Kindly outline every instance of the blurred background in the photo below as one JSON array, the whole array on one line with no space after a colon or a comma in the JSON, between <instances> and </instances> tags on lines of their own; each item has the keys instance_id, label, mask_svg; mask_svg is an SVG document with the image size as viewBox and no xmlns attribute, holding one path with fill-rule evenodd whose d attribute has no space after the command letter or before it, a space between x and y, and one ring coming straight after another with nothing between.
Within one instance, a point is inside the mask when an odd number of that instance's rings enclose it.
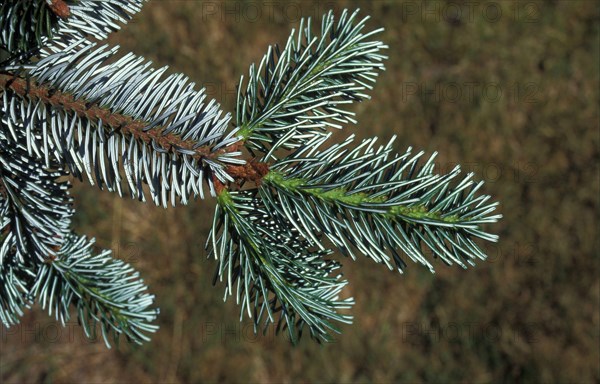
<instances>
[{"instance_id":1,"label":"blurred background","mask_svg":"<svg viewBox=\"0 0 600 384\"><path fill-rule=\"evenodd\" d=\"M354 106L359 123L335 134L338 141L355 132L360 138L398 136L397 147L439 152L439 170L446 173L457 163L486 182L484 191L500 202L503 219L489 230L500 235L499 244L485 244L490 259L467 271L437 262L435 275L412 263L404 276L366 260L344 260L344 273L350 282L347 293L356 299L354 325L344 326L332 345L319 346L307 338L293 348L285 335L254 336L250 322L239 322L239 309L233 300L223 303L223 286L211 286L215 262L207 259L204 247L215 204L211 199L168 210L120 198L76 181L73 192L78 210L75 219L76 231L96 237L98 246L109 249L142 272L160 307L159 330L150 342L140 347L125 344L107 351L101 339L86 340L75 320L63 328L38 307L27 313L20 326L1 330L1 383L68 382L395 382L596 382L600 381L598 234L599 162L599 2L589 1L418 2L414 1L190 1L152 0L122 31L111 35L110 42L153 60L156 66L169 65L171 72L184 72L233 112L236 83L251 63L259 61L270 43L284 44L291 29L298 26L300 17L320 18L328 9L361 8L363 15L371 15L367 29L386 28L379 38L389 45L387 67L372 92L372 100Z\"/></svg>"}]
</instances>

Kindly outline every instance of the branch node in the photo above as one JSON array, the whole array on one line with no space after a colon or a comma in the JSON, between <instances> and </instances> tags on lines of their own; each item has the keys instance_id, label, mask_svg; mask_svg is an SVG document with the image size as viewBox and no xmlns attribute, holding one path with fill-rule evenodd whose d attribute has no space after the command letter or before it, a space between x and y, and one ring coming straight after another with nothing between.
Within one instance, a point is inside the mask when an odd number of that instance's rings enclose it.
<instances>
[{"instance_id":1,"label":"branch node","mask_svg":"<svg viewBox=\"0 0 600 384\"><path fill-rule=\"evenodd\" d=\"M65 2L64 0L49 0L51 1L47 4L50 9L54 14L62 19L66 19L71 15L69 7Z\"/></svg>"}]
</instances>

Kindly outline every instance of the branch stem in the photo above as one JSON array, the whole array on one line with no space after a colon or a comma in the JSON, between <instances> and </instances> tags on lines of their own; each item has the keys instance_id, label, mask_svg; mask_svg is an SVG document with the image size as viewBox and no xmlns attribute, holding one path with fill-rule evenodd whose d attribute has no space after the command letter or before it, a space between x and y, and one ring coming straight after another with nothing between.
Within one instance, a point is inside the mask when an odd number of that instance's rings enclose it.
<instances>
[{"instance_id":1,"label":"branch stem","mask_svg":"<svg viewBox=\"0 0 600 384\"><path fill-rule=\"evenodd\" d=\"M24 98L28 98L32 100L38 100L55 108L74 113L78 116L96 122L102 122L104 126L112 128L113 132L119 131L123 134L132 136L136 139L148 144L155 143L163 149L167 151L182 149L194 152L193 158L206 158L213 159L231 149L224 149L220 151L212 152L210 146L202 146L195 148L196 143L192 140L185 140L173 133L164 134L165 127L161 127L145 130L148 124L143 121L135 120L130 116L119 114L95 104L88 104L81 100L75 99L72 95L43 86L38 85L25 79L5 74L0 74L0 89L9 90Z\"/></svg>"},{"instance_id":2,"label":"branch stem","mask_svg":"<svg viewBox=\"0 0 600 384\"><path fill-rule=\"evenodd\" d=\"M447 223L456 223L460 221L456 215L443 216L443 212L432 212L427 206L422 204L410 205L403 205L399 204L391 206L385 204L389 198L385 196L371 197L363 192L353 193L346 188L340 187L329 189L325 189L311 186L307 180L300 178L285 178L284 175L274 171L272 171L263 177L265 183L269 184L278 189L285 190L291 192L310 196L324 201L331 204L356 207L359 208L368 204L368 208L375 208L382 211L382 214L392 219L399 219L405 221L411 221L411 219L422 220L422 219ZM376 206L381 203L380 207Z\"/></svg>"},{"instance_id":3,"label":"branch stem","mask_svg":"<svg viewBox=\"0 0 600 384\"><path fill-rule=\"evenodd\" d=\"M136 120L129 116L117 113L95 104L88 104L81 100L76 99L70 94L57 91L45 86L41 86L22 78L6 74L0 74L0 90L4 91L9 90L21 97L40 101L57 109L76 114L80 117L96 122L102 122L103 126L125 135L133 136L137 140L143 141L147 145L152 145L153 142L168 152L182 149L195 152L191 156L196 159L204 159L215 160L225 153L237 151L244 142L244 139L217 151L213 152L209 146L195 147L195 141L189 139L185 140L176 134L170 133L164 134L165 126L146 130L147 122ZM242 184L248 181L259 185L263 177L268 173L269 163L256 162L253 158L243 165L227 165L226 172L236 179L236 184ZM214 177L217 193L229 187Z\"/></svg>"}]
</instances>

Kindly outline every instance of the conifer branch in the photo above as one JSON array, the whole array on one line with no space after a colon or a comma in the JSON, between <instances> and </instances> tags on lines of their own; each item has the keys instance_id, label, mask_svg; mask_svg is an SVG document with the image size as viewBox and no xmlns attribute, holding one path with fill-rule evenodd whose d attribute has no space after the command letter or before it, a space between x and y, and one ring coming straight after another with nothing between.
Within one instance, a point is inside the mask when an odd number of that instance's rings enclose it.
<instances>
[{"instance_id":1,"label":"conifer branch","mask_svg":"<svg viewBox=\"0 0 600 384\"><path fill-rule=\"evenodd\" d=\"M60 181L66 174L56 162L51 162L48 168L42 167L40 160L28 155L25 147L22 143L24 135L22 131L15 132L16 137L9 136L2 123L2 130L0 134L0 165L3 169L0 173L0 196L5 203L5 209L1 215L8 220L3 230L12 233L15 237L15 253L13 257L17 258L20 264L32 265L41 263L48 257L55 256L64 239L70 231L70 218L73 214L72 199L67 192L70 186L67 180Z\"/></svg>"},{"instance_id":2,"label":"conifer branch","mask_svg":"<svg viewBox=\"0 0 600 384\"><path fill-rule=\"evenodd\" d=\"M82 37L92 37L98 40L105 39L109 33L119 29L121 23L127 22L133 14L139 11L145 0L86 0L82 1L74 0L3 0L0 9L0 48L4 49L16 56L23 53L34 51L61 34Z\"/></svg>"},{"instance_id":3,"label":"conifer branch","mask_svg":"<svg viewBox=\"0 0 600 384\"><path fill-rule=\"evenodd\" d=\"M351 14L345 10L336 23L333 13L329 12L323 18L320 36L315 36L310 19L301 21L298 33L292 32L284 49L280 51L278 46L270 47L257 68L253 64L250 68L247 84L244 89L244 78L240 80L238 92L236 117L240 133L249 149L263 152L264 159L272 158L277 148L293 149L301 145L316 135L321 135L328 128L342 128L342 124L356 121L352 117L354 113L345 109L346 105L369 98L365 93L375 81L379 71L384 69L382 62L386 57L380 52L388 47L381 42L371 40L372 36L382 31L381 29L365 33L362 32L368 17L358 21L358 10Z\"/></svg>"},{"instance_id":4,"label":"conifer branch","mask_svg":"<svg viewBox=\"0 0 600 384\"><path fill-rule=\"evenodd\" d=\"M190 139L184 140L178 135L172 133L164 134L165 126L150 130L144 130L149 123L135 120L130 116L114 112L107 108L101 106L97 103L87 103L81 99L77 99L71 94L61 92L44 85L40 86L25 79L8 75L0 74L0 87L6 91L13 91L14 95L34 103L39 101L53 108L77 115L80 119L85 119L97 126L101 121L107 132L119 132L149 145L155 144L165 152L169 152L181 149L194 154L190 156L198 159L207 158L214 160L226 151L222 150L216 153L211 153L209 146L196 147L196 142Z\"/></svg>"},{"instance_id":5,"label":"conifer branch","mask_svg":"<svg viewBox=\"0 0 600 384\"><path fill-rule=\"evenodd\" d=\"M147 293L147 289L139 275L130 265L110 256L110 251L104 251L97 255L93 255L92 250L93 241L70 234L56 258L48 261L40 266L36 279L36 283L32 290L44 309L48 309L51 316L54 311L56 317L63 325L70 320L70 309L76 307L79 321L88 337L96 338L96 324L100 325L102 337L109 349L111 340L118 345L119 336L123 335L129 340L139 344L150 339L146 333L153 333L159 328L152 323L158 314L158 310L150 308L154 300L154 296Z\"/></svg>"},{"instance_id":6,"label":"conifer branch","mask_svg":"<svg viewBox=\"0 0 600 384\"><path fill-rule=\"evenodd\" d=\"M392 270L391 258L402 273L406 265L397 250L401 250L413 260L433 269L422 247L423 243L434 257L439 257L448 264L458 264L464 268L476 258L485 259L485 254L472 238L478 238L488 241L497 241L497 236L483 232L481 225L496 222L502 215L492 215L498 203L489 203L489 196L476 194L483 183L472 182L472 173L453 185L452 181L460 174L459 166L446 175L434 174L434 155L421 166L419 160L423 153L412 156L410 149L400 157L393 153L392 140L387 145L375 148L375 139L366 140L352 150L347 147L353 142L353 137L340 144L335 144L321 151L316 149L326 142L326 137L315 139L271 167L271 172L263 178L263 189L272 196L267 200L267 208L285 216L305 237L314 237L314 233L321 233L331 240L338 249L354 258L353 248L376 261L385 263Z\"/></svg>"},{"instance_id":7,"label":"conifer branch","mask_svg":"<svg viewBox=\"0 0 600 384\"><path fill-rule=\"evenodd\" d=\"M149 308L153 301L153 296L147 294L143 282L131 266L110 257L110 251L105 251L97 256L91 256L93 242L72 234L70 224L73 212L72 199L68 193L70 185L63 177L67 174L60 170L59 163L52 161L47 169L43 164L43 160L29 155L24 142L24 129L9 131L2 122L0 133L0 280L0 320L7 326L17 323L23 307L27 307L36 298L64 323L69 320L71 305L78 309L79 318L88 336L93 336L95 322L100 322L104 339L108 346L110 333L116 342L120 334L124 334L130 339L139 343L148 339L145 333L155 331L156 325L149 324L155 319L157 311Z\"/></svg>"},{"instance_id":8,"label":"conifer branch","mask_svg":"<svg viewBox=\"0 0 600 384\"><path fill-rule=\"evenodd\" d=\"M235 126L230 127L230 116L183 75L164 76L166 68L155 69L150 62L131 53L120 56L117 47L99 46L100 41L140 10L143 0L29 1L6 0L0 8L0 45L10 56L0 66L0 319L6 327L17 323L24 310L36 299L65 324L73 307L90 338L98 323L107 344L123 335L137 344L147 340L158 311L151 308L153 300L138 273L129 265L111 257L108 251L93 253L93 241L76 235L69 226L73 209L66 175L88 179L91 184L145 201L147 193L155 204L166 206L203 196L205 186L218 201L206 249L218 262L214 281L224 281L226 298L234 295L241 307L241 316L251 316L257 332L273 323L278 331L286 330L294 343L306 328L316 341L330 340L339 323L349 323L353 317L343 312L353 304L352 298L341 299L347 281L341 279L340 264L329 257L332 252L322 244L326 238L345 255L360 253L401 272L406 268L405 256L434 270L429 255L464 267L486 257L476 241L497 241L484 227L501 217L487 195L480 194L482 183L473 182L471 173L459 181L459 168L441 176L434 172L434 156L420 163L421 154L396 154L390 142L377 148L372 138L351 149L353 137L340 144L331 144L327 130L356 122L348 105L365 99L383 65L385 44L372 39L380 30L364 32L367 19L345 10L337 21L330 11L323 19L320 32L313 32L310 19L301 21L298 33L293 31L284 48L271 47L258 66L251 66L246 83L242 78L238 91ZM242 158L244 146L252 157Z\"/></svg>"},{"instance_id":9,"label":"conifer branch","mask_svg":"<svg viewBox=\"0 0 600 384\"><path fill-rule=\"evenodd\" d=\"M59 18L46 1L36 1L6 0L2 2L0 9L0 48L4 49L14 54L31 50L42 45L47 38L52 36L52 30L56 28Z\"/></svg>"},{"instance_id":10,"label":"conifer branch","mask_svg":"<svg viewBox=\"0 0 600 384\"><path fill-rule=\"evenodd\" d=\"M122 181L126 179L130 196L145 201L143 185L147 183L153 202L158 205L175 204L179 198L185 205L191 197L204 198L204 183L208 184L210 191L214 196L213 176L221 183L233 181L227 170L228 165L238 165L246 163L239 156L237 130L226 132L230 116L221 112L214 99L206 103L204 90L194 91L194 84L182 75L172 75L160 80L166 68L155 70L143 59L130 54L110 64L104 64L118 52L116 48L110 50L85 40L58 39L42 51L42 59L34 66L28 68L28 73L36 82L34 90L39 92L30 97L24 84L4 78L5 122L12 131L22 125L28 134L28 150L47 159L51 157L66 164L73 175L81 179L84 173L90 182L123 195ZM22 98L12 97L9 92L26 92ZM27 106L24 114L19 113L23 104ZM39 134L41 141L32 136Z\"/></svg>"},{"instance_id":11,"label":"conifer branch","mask_svg":"<svg viewBox=\"0 0 600 384\"><path fill-rule=\"evenodd\" d=\"M65 18L61 18L58 22L58 35L76 37L74 36L104 40L112 32L119 30L123 24L127 23L131 19L133 15L139 12L146 0L63 0L69 9L69 15ZM44 0L33 0L36 1L46 1Z\"/></svg>"},{"instance_id":12,"label":"conifer branch","mask_svg":"<svg viewBox=\"0 0 600 384\"><path fill-rule=\"evenodd\" d=\"M277 331L286 329L293 343L301 336L304 325L308 327L311 336L320 341L331 340L330 331L339 332L333 321L351 323L351 316L338 314L336 310L348 308L354 303L352 299L339 299L340 292L348 281L340 281L341 275L333 273L341 266L336 262L326 258L331 250L318 250L316 244L300 236L282 216L272 216L264 204L263 196L258 196L258 189L237 192L222 191L219 195L214 221L207 245L209 256L213 256L220 262L214 280L226 281L225 298L235 292L236 300L241 306L241 317L245 313L253 319L256 332L262 327L265 332L269 323L275 323Z\"/></svg>"},{"instance_id":13,"label":"conifer branch","mask_svg":"<svg viewBox=\"0 0 600 384\"><path fill-rule=\"evenodd\" d=\"M17 245L17 239L13 234L8 213L10 208L6 190L0 190L0 322L8 327L15 325L19 323L19 319L23 314L23 309L29 307L32 301L32 297L28 294L31 281L35 278L35 273L16 258L11 256L16 253Z\"/></svg>"}]
</instances>

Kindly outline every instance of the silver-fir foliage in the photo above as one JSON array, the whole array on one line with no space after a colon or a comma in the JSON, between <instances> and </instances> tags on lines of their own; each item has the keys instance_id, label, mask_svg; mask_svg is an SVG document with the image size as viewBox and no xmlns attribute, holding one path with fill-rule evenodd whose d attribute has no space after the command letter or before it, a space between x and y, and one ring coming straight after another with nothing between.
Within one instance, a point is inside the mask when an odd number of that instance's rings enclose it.
<instances>
[{"instance_id":1,"label":"silver-fir foliage","mask_svg":"<svg viewBox=\"0 0 600 384\"><path fill-rule=\"evenodd\" d=\"M464 268L487 257L475 240L498 241L481 226L498 221L497 204L479 192L483 182L474 182L472 173L460 179L458 167L447 174L436 174L433 156L421 162L422 153L396 153L392 141L377 147L375 137L355 145L353 135L341 143L332 143L330 131L356 122L350 104L364 100L383 67L387 46L374 38L381 30L366 31L367 18L359 18L358 12L326 13L316 33L310 19L303 20L282 49L274 45L240 82L234 119L183 74L165 75L166 68L154 68L151 62L132 53L124 53L100 42L138 12L145 1L107 0L65 1L69 12L52 10L45 0L26 1L5 0L0 7L0 47L10 58L0 63L0 317L5 327L16 325L25 308L37 301L62 323L69 321L73 308L87 335L93 337L98 326L108 346L122 335L133 342L144 343L157 328L153 298L137 271L108 252L94 249L93 241L71 230L72 199L69 194L70 176L115 193L166 207L211 195L217 197L217 206L206 246L208 256L217 260L215 279L225 285L225 298L234 296L241 309L240 318L251 317L256 333L273 324L278 331L286 331L294 342L305 332L318 341L328 341L339 323L350 323L353 317L346 312L355 302L345 294L340 264L323 244L326 239L343 254L355 258L359 253L402 273L408 259L434 270L433 257ZM255 157L251 160L243 157L245 151Z\"/></svg>"}]
</instances>

